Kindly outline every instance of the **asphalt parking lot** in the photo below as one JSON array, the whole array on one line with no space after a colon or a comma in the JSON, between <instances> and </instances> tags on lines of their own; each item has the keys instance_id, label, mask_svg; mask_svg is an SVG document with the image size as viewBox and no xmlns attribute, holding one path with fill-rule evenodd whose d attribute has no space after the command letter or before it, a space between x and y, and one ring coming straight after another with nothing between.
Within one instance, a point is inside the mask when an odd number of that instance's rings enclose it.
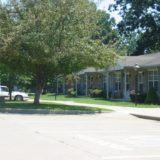
<instances>
[{"instance_id":1,"label":"asphalt parking lot","mask_svg":"<svg viewBox=\"0 0 160 160\"><path fill-rule=\"evenodd\" d=\"M113 112L113 113L86 115L34 115L0 114L0 159L5 160L75 160L160 160L160 122L156 121L140 119L136 117L126 114Z\"/></svg>"}]
</instances>

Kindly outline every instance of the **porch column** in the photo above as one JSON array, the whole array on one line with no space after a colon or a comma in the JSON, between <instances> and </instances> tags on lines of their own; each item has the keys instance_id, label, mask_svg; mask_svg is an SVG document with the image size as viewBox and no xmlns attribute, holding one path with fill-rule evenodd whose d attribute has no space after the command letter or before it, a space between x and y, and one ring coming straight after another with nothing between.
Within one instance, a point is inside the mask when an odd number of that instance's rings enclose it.
<instances>
[{"instance_id":1,"label":"porch column","mask_svg":"<svg viewBox=\"0 0 160 160\"><path fill-rule=\"evenodd\" d=\"M125 69L124 72L124 98L126 98L127 92L127 85L126 87L127 79L127 73Z\"/></svg>"},{"instance_id":2,"label":"porch column","mask_svg":"<svg viewBox=\"0 0 160 160\"><path fill-rule=\"evenodd\" d=\"M86 72L86 97L88 94L88 76Z\"/></svg>"},{"instance_id":3,"label":"porch column","mask_svg":"<svg viewBox=\"0 0 160 160\"><path fill-rule=\"evenodd\" d=\"M158 77L160 77L160 68L159 66L158 71ZM159 86L158 89L158 93L160 96L160 85L158 85ZM160 84L160 78L159 79L159 80L158 84Z\"/></svg>"},{"instance_id":4,"label":"porch column","mask_svg":"<svg viewBox=\"0 0 160 160\"><path fill-rule=\"evenodd\" d=\"M65 96L65 81L64 79L63 88L63 93Z\"/></svg>"},{"instance_id":5,"label":"porch column","mask_svg":"<svg viewBox=\"0 0 160 160\"><path fill-rule=\"evenodd\" d=\"M58 80L57 78L57 84L56 93L58 96L59 91L58 90L59 87Z\"/></svg>"},{"instance_id":6,"label":"porch column","mask_svg":"<svg viewBox=\"0 0 160 160\"><path fill-rule=\"evenodd\" d=\"M106 99L109 99L109 72L107 70L106 77Z\"/></svg>"},{"instance_id":7,"label":"porch column","mask_svg":"<svg viewBox=\"0 0 160 160\"><path fill-rule=\"evenodd\" d=\"M76 79L76 87L75 85L76 93L76 97L78 95L77 92L77 77Z\"/></svg>"}]
</instances>

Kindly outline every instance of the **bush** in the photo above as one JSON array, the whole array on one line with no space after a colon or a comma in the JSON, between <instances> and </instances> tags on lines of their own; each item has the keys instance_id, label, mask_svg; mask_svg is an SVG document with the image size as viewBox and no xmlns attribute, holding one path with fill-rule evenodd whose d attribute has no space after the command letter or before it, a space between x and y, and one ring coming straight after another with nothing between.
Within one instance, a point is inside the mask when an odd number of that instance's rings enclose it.
<instances>
[{"instance_id":1,"label":"bush","mask_svg":"<svg viewBox=\"0 0 160 160\"><path fill-rule=\"evenodd\" d=\"M68 89L68 93L67 91L68 96L75 97L76 97L76 91L72 88Z\"/></svg>"},{"instance_id":2,"label":"bush","mask_svg":"<svg viewBox=\"0 0 160 160\"><path fill-rule=\"evenodd\" d=\"M152 89L150 89L147 95L145 102L147 104L159 104L159 99L158 95L153 87Z\"/></svg>"},{"instance_id":3,"label":"bush","mask_svg":"<svg viewBox=\"0 0 160 160\"><path fill-rule=\"evenodd\" d=\"M99 89L90 89L89 92L91 97L103 97L104 93L103 95L103 90Z\"/></svg>"},{"instance_id":4,"label":"bush","mask_svg":"<svg viewBox=\"0 0 160 160\"><path fill-rule=\"evenodd\" d=\"M142 94L137 94L137 103L144 103L147 96L148 95L144 93ZM136 97L135 93L131 94L130 95L131 101L134 102L135 102Z\"/></svg>"}]
</instances>

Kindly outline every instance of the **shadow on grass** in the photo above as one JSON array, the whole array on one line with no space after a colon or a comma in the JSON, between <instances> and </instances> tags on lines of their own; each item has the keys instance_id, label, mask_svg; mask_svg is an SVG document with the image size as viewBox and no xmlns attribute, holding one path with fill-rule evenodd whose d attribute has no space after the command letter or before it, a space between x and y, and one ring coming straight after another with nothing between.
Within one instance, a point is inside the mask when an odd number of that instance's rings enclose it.
<instances>
[{"instance_id":1,"label":"shadow on grass","mask_svg":"<svg viewBox=\"0 0 160 160\"><path fill-rule=\"evenodd\" d=\"M92 107L74 106L65 105L59 104L50 104L44 103L37 105L31 104L33 103L25 102L19 102L11 101L7 101L3 103L0 103L0 113L10 113L27 114L70 114L74 115L81 114L93 114L105 112L111 112L111 110L104 109Z\"/></svg>"},{"instance_id":2,"label":"shadow on grass","mask_svg":"<svg viewBox=\"0 0 160 160\"><path fill-rule=\"evenodd\" d=\"M78 103L95 104L101 105L118 106L123 107L127 107L144 108L159 108L160 106L160 105L139 104L139 103L136 105L134 105L136 104L130 101L118 99L117 100L113 99L108 100L104 98L93 97L89 97L81 96L74 97L63 95L57 95L56 97L56 101L70 101ZM55 99L53 93L49 93L41 96L41 100L44 100L55 101ZM35 97L29 97L32 99Z\"/></svg>"},{"instance_id":3,"label":"shadow on grass","mask_svg":"<svg viewBox=\"0 0 160 160\"><path fill-rule=\"evenodd\" d=\"M73 98L77 99L81 98L85 98L85 96L73 96L60 94L56 95L54 93L50 94L42 95L44 96L49 97L53 97L54 99L55 95L58 99L60 96L64 96L64 98L68 99L66 98L71 99L71 98L75 99Z\"/></svg>"}]
</instances>

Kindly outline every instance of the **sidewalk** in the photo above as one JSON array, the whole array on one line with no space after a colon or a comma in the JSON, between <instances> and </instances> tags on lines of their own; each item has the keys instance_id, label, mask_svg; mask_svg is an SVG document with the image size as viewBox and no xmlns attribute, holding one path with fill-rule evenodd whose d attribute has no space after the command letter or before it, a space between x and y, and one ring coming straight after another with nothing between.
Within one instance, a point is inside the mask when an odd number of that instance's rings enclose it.
<instances>
[{"instance_id":1,"label":"sidewalk","mask_svg":"<svg viewBox=\"0 0 160 160\"><path fill-rule=\"evenodd\" d=\"M61 104L69 105L80 106L92 107L105 108L110 109L116 112L119 112L124 114L128 114L136 116L140 118L142 118L154 120L160 121L160 108L140 108L128 107L124 107L116 106L106 105L92 104L80 103L69 101L56 101L44 100L40 100L40 102L45 102Z\"/></svg>"}]
</instances>

